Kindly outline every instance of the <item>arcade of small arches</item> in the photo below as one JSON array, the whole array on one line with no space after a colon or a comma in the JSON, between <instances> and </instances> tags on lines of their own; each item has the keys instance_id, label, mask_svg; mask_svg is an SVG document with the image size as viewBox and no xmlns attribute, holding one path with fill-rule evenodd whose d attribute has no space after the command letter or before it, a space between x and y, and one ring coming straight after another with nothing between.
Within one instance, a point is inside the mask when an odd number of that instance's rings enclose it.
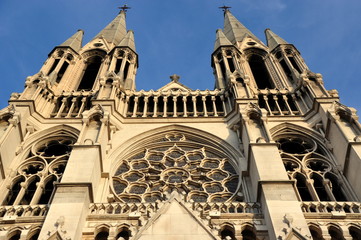
<instances>
[{"instance_id":1,"label":"arcade of small arches","mask_svg":"<svg viewBox=\"0 0 361 240\"><path fill-rule=\"evenodd\" d=\"M323 240L327 239L336 240L344 240L348 239L357 240L361 239L361 228L360 226L352 225L352 224L347 226L346 228L342 228L336 224L329 224L326 226L324 231L322 231L320 227L316 224L310 223L309 225L309 229L311 233L312 237L313 240Z\"/></svg>"},{"instance_id":2,"label":"arcade of small arches","mask_svg":"<svg viewBox=\"0 0 361 240\"><path fill-rule=\"evenodd\" d=\"M32 240L38 240L38 239L40 232L40 227L36 227L29 230L24 231L23 229L19 228L10 229L7 234L6 237L7 240L17 240L21 239L21 237L25 236L27 237L23 239Z\"/></svg>"}]
</instances>

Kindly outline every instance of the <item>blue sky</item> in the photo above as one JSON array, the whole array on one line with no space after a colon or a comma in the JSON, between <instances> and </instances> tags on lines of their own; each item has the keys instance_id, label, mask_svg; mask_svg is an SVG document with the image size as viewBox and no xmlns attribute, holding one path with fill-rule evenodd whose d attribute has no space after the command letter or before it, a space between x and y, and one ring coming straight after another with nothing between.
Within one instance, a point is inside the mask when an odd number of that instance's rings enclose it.
<instances>
[{"instance_id":1,"label":"blue sky","mask_svg":"<svg viewBox=\"0 0 361 240\"><path fill-rule=\"evenodd\" d=\"M5 107L11 92L22 92L26 77L37 73L51 50L64 41L79 29L83 29L85 33L83 45L90 40L118 14L117 7L126 3L133 8L127 13L127 28L134 30L137 51L140 65L136 79L137 89L157 89L169 82L169 76L175 73L181 76L180 82L194 89L213 89L214 79L210 62L210 56L213 50L216 29L223 27L223 14L218 7L224 4L231 6L231 12L249 29L265 43L264 29L269 28L290 43L297 47L311 70L322 74L327 89L339 89L342 103L361 110L360 72L361 66L361 0L183 0L130 0L126 1L104 0L33 0L29 1L17 0L0 0L0 74L1 78L0 99L0 108Z\"/></svg>"}]
</instances>

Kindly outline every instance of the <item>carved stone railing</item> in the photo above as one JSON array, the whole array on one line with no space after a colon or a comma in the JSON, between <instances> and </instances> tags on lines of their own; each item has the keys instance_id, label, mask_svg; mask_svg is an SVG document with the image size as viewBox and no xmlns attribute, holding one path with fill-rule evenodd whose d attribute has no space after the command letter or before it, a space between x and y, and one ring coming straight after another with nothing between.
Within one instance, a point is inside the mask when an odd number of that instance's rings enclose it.
<instances>
[{"instance_id":1,"label":"carved stone railing","mask_svg":"<svg viewBox=\"0 0 361 240\"><path fill-rule=\"evenodd\" d=\"M194 202L190 203L185 203L193 210L199 212L203 215L211 215L216 212L223 214L242 214L240 213L248 214L246 213L261 214L261 207L259 203L233 202L221 203L215 202L209 203ZM157 211L162 205L159 201L154 203L95 203L90 205L90 215L127 214L135 213L137 212L143 214L153 213Z\"/></svg>"},{"instance_id":2,"label":"carved stone railing","mask_svg":"<svg viewBox=\"0 0 361 240\"><path fill-rule=\"evenodd\" d=\"M158 204L159 203L95 203L90 205L90 215L106 215L111 214L109 215L116 214L126 214L128 215L135 212L143 213L145 214L151 212L151 213L155 212L159 209Z\"/></svg>"},{"instance_id":3,"label":"carved stone railing","mask_svg":"<svg viewBox=\"0 0 361 240\"><path fill-rule=\"evenodd\" d=\"M227 213L231 214L232 213L247 213L260 214L261 212L261 207L259 203L236 202L232 202L220 203L216 202L212 203L206 203L194 202L192 205L192 209L196 211L200 212L203 214L212 214L212 212Z\"/></svg>"},{"instance_id":4,"label":"carved stone railing","mask_svg":"<svg viewBox=\"0 0 361 240\"><path fill-rule=\"evenodd\" d=\"M233 101L231 98L231 94L222 90L188 91L183 91L176 89L177 90L159 91L143 91L135 92L130 95L124 96L122 100L126 105L124 114L128 117L134 118L157 117L222 117L232 110Z\"/></svg>"},{"instance_id":5,"label":"carved stone railing","mask_svg":"<svg viewBox=\"0 0 361 240\"><path fill-rule=\"evenodd\" d=\"M85 110L89 110L91 106L90 99L94 96L94 92L88 91L90 92L75 92L65 93L62 95L57 97L56 102L56 104L53 111L51 115L51 117L58 118L79 118L81 115Z\"/></svg>"},{"instance_id":6,"label":"carved stone railing","mask_svg":"<svg viewBox=\"0 0 361 240\"><path fill-rule=\"evenodd\" d=\"M334 212L345 213L359 213L361 216L361 203L359 202L302 202L301 207L303 212L306 213L330 213Z\"/></svg>"},{"instance_id":7,"label":"carved stone railing","mask_svg":"<svg viewBox=\"0 0 361 240\"><path fill-rule=\"evenodd\" d=\"M46 215L48 210L48 206L46 205L36 205L32 206L26 205L20 205L16 206L1 206L0 209L0 220L11 220L22 217L41 217Z\"/></svg>"},{"instance_id":8,"label":"carved stone railing","mask_svg":"<svg viewBox=\"0 0 361 240\"><path fill-rule=\"evenodd\" d=\"M264 90L259 90L258 97L258 103L260 107L266 109L270 116L288 116L301 115L308 111L309 107L309 101L307 96L303 92L299 91L296 93L292 93L287 90L268 89Z\"/></svg>"}]
</instances>

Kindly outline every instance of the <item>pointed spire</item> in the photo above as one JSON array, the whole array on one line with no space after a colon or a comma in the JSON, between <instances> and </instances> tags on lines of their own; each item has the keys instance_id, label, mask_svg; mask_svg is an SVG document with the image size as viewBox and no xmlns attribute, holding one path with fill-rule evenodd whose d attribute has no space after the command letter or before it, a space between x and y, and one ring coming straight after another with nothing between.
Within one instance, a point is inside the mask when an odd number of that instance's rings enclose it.
<instances>
[{"instance_id":1,"label":"pointed spire","mask_svg":"<svg viewBox=\"0 0 361 240\"><path fill-rule=\"evenodd\" d=\"M135 52L136 52L134 37L134 32L131 30L129 30L126 35L121 41L118 46L119 47L127 47L131 49Z\"/></svg>"},{"instance_id":2,"label":"pointed spire","mask_svg":"<svg viewBox=\"0 0 361 240\"><path fill-rule=\"evenodd\" d=\"M225 35L233 44L237 42L238 41L243 41L244 38L248 36L252 37L257 42L261 43L261 41L250 31L233 16L228 9L224 11L225 20L224 21L224 31Z\"/></svg>"},{"instance_id":3,"label":"pointed spire","mask_svg":"<svg viewBox=\"0 0 361 240\"><path fill-rule=\"evenodd\" d=\"M113 19L113 21L108 24L102 31L98 33L94 39L98 38L102 36L109 43L111 43L115 45L118 45L122 39L123 39L126 34L126 31L125 10L121 10L119 14Z\"/></svg>"},{"instance_id":4,"label":"pointed spire","mask_svg":"<svg viewBox=\"0 0 361 240\"><path fill-rule=\"evenodd\" d=\"M271 51L279 45L282 44L290 44L283 39L273 32L268 28L265 31L266 36L267 40L267 44Z\"/></svg>"},{"instance_id":5,"label":"pointed spire","mask_svg":"<svg viewBox=\"0 0 361 240\"><path fill-rule=\"evenodd\" d=\"M76 33L59 46L60 47L69 47L76 51L76 52L80 50L82 46L82 43L84 32L83 30L78 30Z\"/></svg>"},{"instance_id":6,"label":"pointed spire","mask_svg":"<svg viewBox=\"0 0 361 240\"><path fill-rule=\"evenodd\" d=\"M233 45L224 34L222 30L223 29L217 29L216 34L216 39L214 47L214 51L218 49L219 47L224 46L233 46Z\"/></svg>"}]
</instances>

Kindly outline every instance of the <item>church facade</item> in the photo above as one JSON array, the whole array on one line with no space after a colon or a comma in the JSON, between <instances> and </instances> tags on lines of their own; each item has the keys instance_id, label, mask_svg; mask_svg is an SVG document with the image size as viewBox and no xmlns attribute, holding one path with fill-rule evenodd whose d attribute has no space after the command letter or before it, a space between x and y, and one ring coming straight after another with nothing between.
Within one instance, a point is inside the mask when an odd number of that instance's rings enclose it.
<instances>
[{"instance_id":1,"label":"church facade","mask_svg":"<svg viewBox=\"0 0 361 240\"><path fill-rule=\"evenodd\" d=\"M230 239L234 240L335 239L361 239L361 173L361 127L355 110L340 103L337 90L325 90L321 74L310 71L297 48L277 35L269 29L265 29L266 45L224 8L224 29L217 29L212 63L215 79L215 90L193 90L182 84L177 75L172 75L170 83L157 90L137 91L135 85L138 60L133 31L126 29L126 9L122 10L104 29L87 44L82 44L83 31L78 31L63 43L52 50L39 72L27 78L23 93L12 93L8 106L0 111L0 239L8 240L25 239L103 240L108 239L145 240Z\"/></svg>"}]
</instances>

